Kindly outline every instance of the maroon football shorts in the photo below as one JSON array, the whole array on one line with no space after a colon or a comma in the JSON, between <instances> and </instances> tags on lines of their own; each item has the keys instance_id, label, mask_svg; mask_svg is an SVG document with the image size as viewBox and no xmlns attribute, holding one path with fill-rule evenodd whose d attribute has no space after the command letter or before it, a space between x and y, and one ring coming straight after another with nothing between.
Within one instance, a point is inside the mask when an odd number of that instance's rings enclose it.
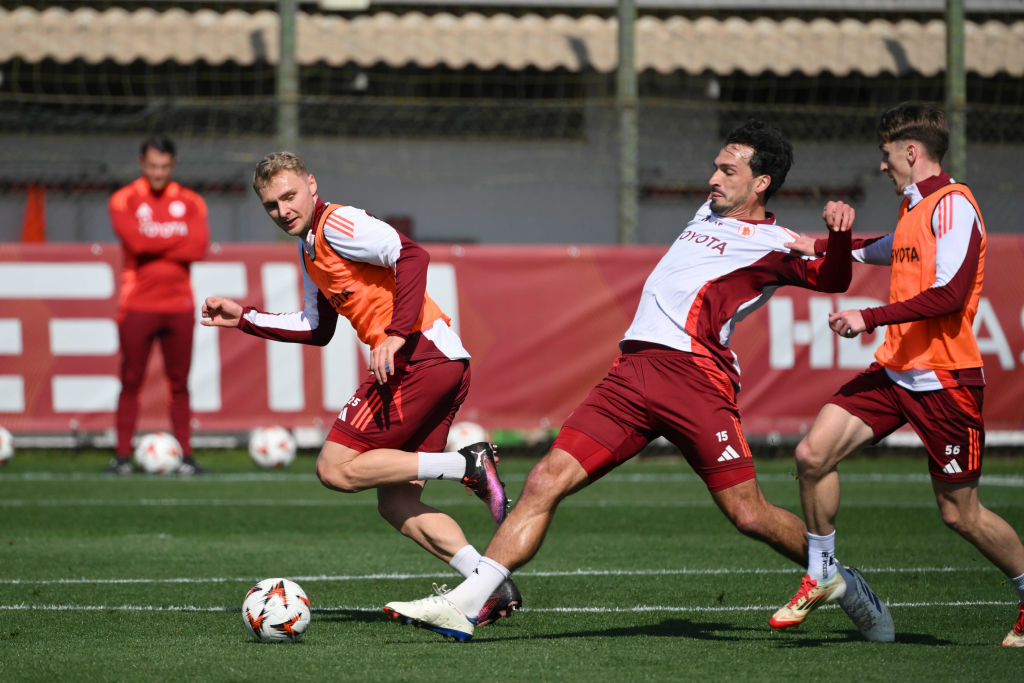
<instances>
[{"instance_id":1,"label":"maroon football shorts","mask_svg":"<svg viewBox=\"0 0 1024 683\"><path fill-rule=\"evenodd\" d=\"M829 401L864 421L872 430L876 442L908 422L926 446L929 457L929 470L932 478L953 482L975 481L980 477L985 435L982 413L983 386L962 386L922 392L909 391L893 382L879 363L874 363L841 387Z\"/></svg>"},{"instance_id":2,"label":"maroon football shorts","mask_svg":"<svg viewBox=\"0 0 1024 683\"><path fill-rule=\"evenodd\" d=\"M720 491L756 477L752 457L741 428L739 412L731 382L710 358L653 345L641 345L647 348L620 356L606 375L567 419L553 445L569 453L580 462L588 474L590 481L594 481L632 457L657 436L664 436L679 448L691 466L711 491Z\"/></svg>"},{"instance_id":3,"label":"maroon football shorts","mask_svg":"<svg viewBox=\"0 0 1024 683\"><path fill-rule=\"evenodd\" d=\"M327 439L362 452L376 448L392 448L409 451L442 452L446 446L449 429L458 410L468 394L470 382L470 369L468 360L426 360L396 371L385 385L379 385L370 372L338 415Z\"/></svg>"}]
</instances>

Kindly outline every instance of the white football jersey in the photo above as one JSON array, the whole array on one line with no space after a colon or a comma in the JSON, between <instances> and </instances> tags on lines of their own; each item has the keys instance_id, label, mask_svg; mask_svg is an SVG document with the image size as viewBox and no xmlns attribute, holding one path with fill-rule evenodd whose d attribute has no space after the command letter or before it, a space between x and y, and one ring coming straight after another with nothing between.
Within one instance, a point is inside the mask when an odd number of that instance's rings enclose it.
<instances>
[{"instance_id":1,"label":"white football jersey","mask_svg":"<svg viewBox=\"0 0 1024 683\"><path fill-rule=\"evenodd\" d=\"M810 260L793 254L783 245L799 235L774 223L774 216L763 222L748 222L720 216L711 211L709 202L705 202L646 280L635 316L623 339L654 343L714 358L739 387L739 365L735 355L728 347L736 323L765 303L779 286L788 284L826 291L835 289L819 285L819 271L823 259Z\"/></svg>"}]
</instances>

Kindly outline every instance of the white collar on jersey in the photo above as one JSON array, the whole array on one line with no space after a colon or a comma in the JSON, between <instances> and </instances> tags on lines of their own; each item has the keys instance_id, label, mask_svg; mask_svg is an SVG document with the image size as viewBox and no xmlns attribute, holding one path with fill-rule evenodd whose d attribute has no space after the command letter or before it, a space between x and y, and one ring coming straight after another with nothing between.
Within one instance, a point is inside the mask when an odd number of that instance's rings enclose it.
<instances>
[{"instance_id":1,"label":"white collar on jersey","mask_svg":"<svg viewBox=\"0 0 1024 683\"><path fill-rule=\"evenodd\" d=\"M311 261L315 261L315 233L312 227L308 230L304 239L300 238L302 246L306 254Z\"/></svg>"}]
</instances>

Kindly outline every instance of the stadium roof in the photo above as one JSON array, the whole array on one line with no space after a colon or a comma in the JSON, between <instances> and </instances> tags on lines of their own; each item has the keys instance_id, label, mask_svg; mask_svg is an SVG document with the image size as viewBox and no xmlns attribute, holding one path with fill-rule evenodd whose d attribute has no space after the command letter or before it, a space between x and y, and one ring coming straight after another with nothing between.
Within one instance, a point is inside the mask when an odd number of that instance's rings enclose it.
<instances>
[{"instance_id":1,"label":"stadium roof","mask_svg":"<svg viewBox=\"0 0 1024 683\"><path fill-rule=\"evenodd\" d=\"M947 0L635 0L636 7L643 9L742 11L777 11L818 13L825 12L871 12L897 14L920 13L945 13ZM464 0L461 4L467 6L481 6L567 8L595 9L617 7L617 0L495 0ZM1024 3L1020 0L964 0L964 12L1024 13ZM407 6L454 5L453 0L363 0L370 6L399 5ZM355 3L361 0L317 0L322 7Z\"/></svg>"},{"instance_id":2,"label":"stadium roof","mask_svg":"<svg viewBox=\"0 0 1024 683\"><path fill-rule=\"evenodd\" d=\"M942 13L946 11L947 0L635 0L636 7L643 9L701 10L732 11L740 10L805 12L817 14L823 12L864 12L896 14L931 13ZM324 9L365 9L369 7L400 6L407 8L426 7L500 7L513 8L534 7L548 9L607 9L617 6L617 0L315 0L315 4ZM969 13L1024 13L1024 0L963 0L964 12ZM276 6L279 0L242 0L235 5L260 6ZM216 4L216 0L177 0L178 4L211 6ZM113 4L129 6L151 4L150 0L114 0ZM299 0L308 5L314 4L312 0Z\"/></svg>"},{"instance_id":3,"label":"stadium roof","mask_svg":"<svg viewBox=\"0 0 1024 683\"><path fill-rule=\"evenodd\" d=\"M939 74L945 67L945 27L941 20L772 19L656 17L642 15L636 23L637 67L642 70L759 74L767 72L779 74ZM300 13L297 22L297 58L300 64L316 63L464 68L522 68L613 71L617 60L616 19L590 15L580 17L467 13L463 15L380 12L358 16ZM129 63L138 60L156 64L168 61L251 64L262 61L276 63L278 55L278 17L273 11L156 10L23 8L0 10L0 63L17 57L33 63L43 60ZM987 76L1002 72L1015 76L1024 76L1024 20L1007 21L966 22L966 70Z\"/></svg>"}]
</instances>

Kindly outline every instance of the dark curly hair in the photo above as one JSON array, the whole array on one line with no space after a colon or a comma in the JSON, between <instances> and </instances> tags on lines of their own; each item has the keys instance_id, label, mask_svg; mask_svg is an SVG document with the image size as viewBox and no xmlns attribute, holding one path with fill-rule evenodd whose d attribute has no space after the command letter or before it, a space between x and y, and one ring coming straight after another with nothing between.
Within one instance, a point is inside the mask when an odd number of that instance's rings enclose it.
<instances>
[{"instance_id":1,"label":"dark curly hair","mask_svg":"<svg viewBox=\"0 0 1024 683\"><path fill-rule=\"evenodd\" d=\"M793 162L793 153L792 146L778 129L760 120L751 119L729 133L724 145L735 144L745 145L753 148L754 153L750 161L750 166L754 176L767 175L772 179L765 193L766 200L772 196L784 183Z\"/></svg>"}]
</instances>

